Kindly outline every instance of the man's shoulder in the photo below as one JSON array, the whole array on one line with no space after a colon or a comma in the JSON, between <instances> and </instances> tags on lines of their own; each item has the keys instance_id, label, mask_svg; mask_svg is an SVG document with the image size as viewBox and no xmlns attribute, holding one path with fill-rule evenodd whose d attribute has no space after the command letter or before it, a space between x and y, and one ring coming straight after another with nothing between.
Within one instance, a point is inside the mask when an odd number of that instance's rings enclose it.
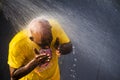
<instances>
[{"instance_id":1,"label":"man's shoulder","mask_svg":"<svg viewBox=\"0 0 120 80\"><path fill-rule=\"evenodd\" d=\"M26 40L28 36L27 37L26 31L28 30L22 30L20 31L14 36L10 42L11 43L8 45L12 46L10 45L15 45L18 44L16 45L21 44L24 42L27 42L24 40Z\"/></svg>"},{"instance_id":2,"label":"man's shoulder","mask_svg":"<svg viewBox=\"0 0 120 80\"><path fill-rule=\"evenodd\" d=\"M63 29L58 21L54 19L49 19L49 22L52 28L52 32L54 33L59 32L61 32Z\"/></svg>"},{"instance_id":3,"label":"man's shoulder","mask_svg":"<svg viewBox=\"0 0 120 80\"><path fill-rule=\"evenodd\" d=\"M53 28L56 28L61 27L58 21L54 19L50 19L48 20L50 24Z\"/></svg>"}]
</instances>

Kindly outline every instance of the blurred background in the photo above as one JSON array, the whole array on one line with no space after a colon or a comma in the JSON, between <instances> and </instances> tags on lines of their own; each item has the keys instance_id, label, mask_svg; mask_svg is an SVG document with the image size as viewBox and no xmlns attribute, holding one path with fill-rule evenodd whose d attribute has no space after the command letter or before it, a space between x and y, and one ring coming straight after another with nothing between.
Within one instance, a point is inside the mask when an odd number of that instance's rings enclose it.
<instances>
[{"instance_id":1,"label":"blurred background","mask_svg":"<svg viewBox=\"0 0 120 80\"><path fill-rule=\"evenodd\" d=\"M0 0L0 38L0 76L1 80L10 80L9 72L9 68L7 63L8 51L8 47L9 43L12 38L17 32L25 27L33 18L37 17L41 17L49 19L52 18L57 20L61 25L70 38L73 44L73 51L71 54L63 56L60 57L59 61L61 72L61 80L120 80L120 1L118 0Z\"/></svg>"}]
</instances>

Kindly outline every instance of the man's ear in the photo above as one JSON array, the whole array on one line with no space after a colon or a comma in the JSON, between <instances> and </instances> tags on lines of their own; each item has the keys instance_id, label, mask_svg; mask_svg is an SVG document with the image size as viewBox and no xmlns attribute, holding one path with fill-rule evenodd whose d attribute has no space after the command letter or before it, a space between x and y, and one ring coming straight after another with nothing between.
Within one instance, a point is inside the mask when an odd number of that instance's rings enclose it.
<instances>
[{"instance_id":1,"label":"man's ear","mask_svg":"<svg viewBox=\"0 0 120 80\"><path fill-rule=\"evenodd\" d=\"M28 38L31 40L32 42L34 39L32 36Z\"/></svg>"}]
</instances>

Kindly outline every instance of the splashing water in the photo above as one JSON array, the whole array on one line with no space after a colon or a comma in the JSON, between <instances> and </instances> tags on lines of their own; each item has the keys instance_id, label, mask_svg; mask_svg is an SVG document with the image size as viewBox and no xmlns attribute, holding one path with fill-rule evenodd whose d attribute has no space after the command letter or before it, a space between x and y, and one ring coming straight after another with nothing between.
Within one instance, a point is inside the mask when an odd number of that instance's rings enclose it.
<instances>
[{"instance_id":1,"label":"splashing water","mask_svg":"<svg viewBox=\"0 0 120 80\"><path fill-rule=\"evenodd\" d=\"M108 80L112 78L114 79L114 80L119 78L120 71L118 71L120 65L118 65L120 60L117 53L119 53L120 49L117 47L119 47L120 39L116 36L120 34L119 32L120 28L116 27L116 28L111 27L119 23L120 19L114 16L118 15L120 17L119 13L116 10L111 1L105 0L107 1L101 0L92 1L88 0L81 0L81 2L77 1L75 2L70 0L68 1L62 0L64 1L50 0L46 0L42 1L38 0L5 0L3 4L4 5L3 10L6 17L8 19L11 21L16 31L20 29L25 27L32 19L36 17L51 18L58 20L65 31L71 39L72 42L74 46L73 47L73 53L66 56L62 56L60 59L61 77L62 80L89 80L98 80L99 76L104 75L104 74L109 76ZM111 20L110 16L113 16ZM112 31L116 29L116 32ZM105 77L107 76L102 76Z\"/></svg>"}]
</instances>

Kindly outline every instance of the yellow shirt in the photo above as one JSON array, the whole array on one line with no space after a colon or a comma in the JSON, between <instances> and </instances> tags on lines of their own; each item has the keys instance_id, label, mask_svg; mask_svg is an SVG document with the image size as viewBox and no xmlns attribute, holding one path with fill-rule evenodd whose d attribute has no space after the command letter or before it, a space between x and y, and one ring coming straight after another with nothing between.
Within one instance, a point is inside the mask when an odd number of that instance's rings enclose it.
<instances>
[{"instance_id":1,"label":"yellow shirt","mask_svg":"<svg viewBox=\"0 0 120 80\"><path fill-rule=\"evenodd\" d=\"M60 26L58 22L54 20L49 20L49 22L52 27L52 31L53 39L51 44L52 52L52 59L48 65L49 66L43 67L39 67L41 66L36 67L33 71L28 74L20 79L21 80L60 80L59 66L58 61L58 57L55 52L55 48L53 46L57 37L60 39L60 44L65 43L70 41L69 39L63 30ZM19 68L20 66L25 65L35 57L34 48L40 49L40 47L30 40L28 34L27 29L23 30L16 34L14 38L12 40L9 45L9 49L8 62L9 66L15 68Z\"/></svg>"}]
</instances>

